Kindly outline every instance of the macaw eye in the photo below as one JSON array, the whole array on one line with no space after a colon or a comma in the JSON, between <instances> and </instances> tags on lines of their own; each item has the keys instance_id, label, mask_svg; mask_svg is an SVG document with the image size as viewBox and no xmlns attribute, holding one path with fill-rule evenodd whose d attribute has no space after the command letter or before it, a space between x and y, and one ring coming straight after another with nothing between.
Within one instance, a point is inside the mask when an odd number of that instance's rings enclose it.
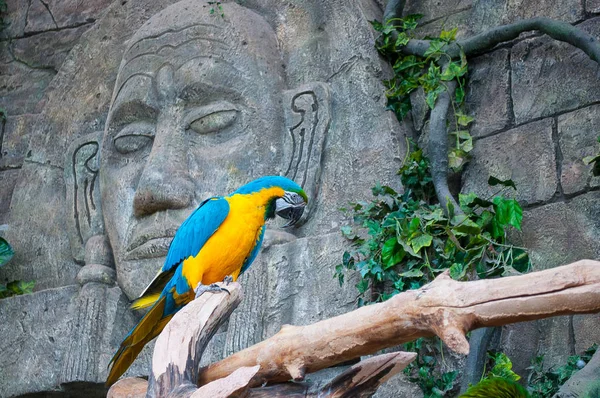
<instances>
[{"instance_id":1,"label":"macaw eye","mask_svg":"<svg viewBox=\"0 0 600 398\"><path fill-rule=\"evenodd\" d=\"M225 129L236 121L238 112L235 110L223 110L221 111L217 111L198 118L190 123L189 127L193 130L200 134L207 134L219 131Z\"/></svg>"},{"instance_id":2,"label":"macaw eye","mask_svg":"<svg viewBox=\"0 0 600 398\"><path fill-rule=\"evenodd\" d=\"M154 126L149 123L143 123L133 123L123 128L116 136L113 141L115 148L119 153L126 154L140 150L152 143L154 135Z\"/></svg>"}]
</instances>

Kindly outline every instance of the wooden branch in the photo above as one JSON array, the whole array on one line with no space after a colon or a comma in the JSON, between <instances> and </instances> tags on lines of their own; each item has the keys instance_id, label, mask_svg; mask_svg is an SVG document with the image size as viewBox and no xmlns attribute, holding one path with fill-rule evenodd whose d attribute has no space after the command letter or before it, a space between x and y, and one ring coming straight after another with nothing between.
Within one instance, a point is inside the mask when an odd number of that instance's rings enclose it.
<instances>
[{"instance_id":1,"label":"wooden branch","mask_svg":"<svg viewBox=\"0 0 600 398\"><path fill-rule=\"evenodd\" d=\"M330 398L341 397L365 398L373 395L381 384L404 369L415 359L417 353L407 352L394 352L394 353L379 355L359 362L340 374L324 386L317 389L306 383L292 383L276 384L271 386L251 389L249 393L249 398L264 398L287 397L310 398L326 397Z\"/></svg>"},{"instance_id":2,"label":"wooden branch","mask_svg":"<svg viewBox=\"0 0 600 398\"><path fill-rule=\"evenodd\" d=\"M198 396L197 387L195 382L198 378L198 367L204 349L219 327L228 319L230 314L242 300L242 290L238 283L231 283L226 286L221 283L219 285L227 289L229 294L225 292L215 293L205 293L179 311L171 320L159 336L155 345L152 362L152 372L149 380L147 397L185 397ZM253 364L238 373L230 372L226 379L209 387L211 394L201 396L218 397L216 391L229 391L232 386L234 390L247 388L248 381L252 378L258 369ZM225 397L230 395L221 395Z\"/></svg>"},{"instance_id":3,"label":"wooden branch","mask_svg":"<svg viewBox=\"0 0 600 398\"><path fill-rule=\"evenodd\" d=\"M363 307L349 313L305 326L284 326L279 333L270 338L207 367L200 372L200 385L225 377L241 367L260 365L260 369L253 379L251 384L255 386L267 381L301 380L305 374L422 337L437 335L454 351L463 354L469 353L469 345L465 337L467 331L486 326L495 326L561 315L600 312L600 261L583 260L569 265L523 275L490 280L463 282L454 281L445 273L439 276L431 283L419 289L398 294L386 302Z\"/></svg>"}]
</instances>

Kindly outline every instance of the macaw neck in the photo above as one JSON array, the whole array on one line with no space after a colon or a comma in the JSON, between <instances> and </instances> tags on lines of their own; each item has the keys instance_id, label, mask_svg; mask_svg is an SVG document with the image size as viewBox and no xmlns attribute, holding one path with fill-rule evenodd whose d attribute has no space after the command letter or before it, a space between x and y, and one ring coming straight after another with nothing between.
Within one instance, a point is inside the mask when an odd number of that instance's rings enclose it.
<instances>
[{"instance_id":1,"label":"macaw neck","mask_svg":"<svg viewBox=\"0 0 600 398\"><path fill-rule=\"evenodd\" d=\"M237 210L247 211L249 213L260 212L264 220L275 217L275 200L283 196L285 192L281 187L271 187L269 188L265 188L258 191L246 194L234 194L227 197L228 202Z\"/></svg>"}]
</instances>

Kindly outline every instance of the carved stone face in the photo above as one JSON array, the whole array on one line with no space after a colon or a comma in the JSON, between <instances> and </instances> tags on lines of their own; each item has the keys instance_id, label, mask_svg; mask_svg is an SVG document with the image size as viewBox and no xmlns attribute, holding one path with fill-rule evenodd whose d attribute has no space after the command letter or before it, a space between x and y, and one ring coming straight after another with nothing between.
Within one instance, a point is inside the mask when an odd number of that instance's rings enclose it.
<instances>
[{"instance_id":1,"label":"carved stone face","mask_svg":"<svg viewBox=\"0 0 600 398\"><path fill-rule=\"evenodd\" d=\"M180 224L202 200L210 196L227 194L243 183L262 175L279 173L283 122L280 99L283 83L281 58L277 50L274 32L260 16L234 3L223 4L224 18L218 12L210 13L212 6L200 0L188 0L171 6L151 18L132 38L120 66L101 148L100 185L105 226L114 252L119 284L130 298L136 297L161 267L172 237Z\"/></svg>"}]
</instances>

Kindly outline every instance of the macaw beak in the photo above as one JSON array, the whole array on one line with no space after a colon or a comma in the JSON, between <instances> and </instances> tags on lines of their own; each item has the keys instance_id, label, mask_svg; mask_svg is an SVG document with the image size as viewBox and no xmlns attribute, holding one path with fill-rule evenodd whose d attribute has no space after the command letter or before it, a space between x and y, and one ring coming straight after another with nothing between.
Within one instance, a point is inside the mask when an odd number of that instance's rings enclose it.
<instances>
[{"instance_id":1,"label":"macaw beak","mask_svg":"<svg viewBox=\"0 0 600 398\"><path fill-rule=\"evenodd\" d=\"M284 228L292 226L296 224L300 219L305 209L306 203L302 197L296 193L286 192L282 198L278 198L275 203L276 205L275 214L289 221L282 227Z\"/></svg>"}]
</instances>

